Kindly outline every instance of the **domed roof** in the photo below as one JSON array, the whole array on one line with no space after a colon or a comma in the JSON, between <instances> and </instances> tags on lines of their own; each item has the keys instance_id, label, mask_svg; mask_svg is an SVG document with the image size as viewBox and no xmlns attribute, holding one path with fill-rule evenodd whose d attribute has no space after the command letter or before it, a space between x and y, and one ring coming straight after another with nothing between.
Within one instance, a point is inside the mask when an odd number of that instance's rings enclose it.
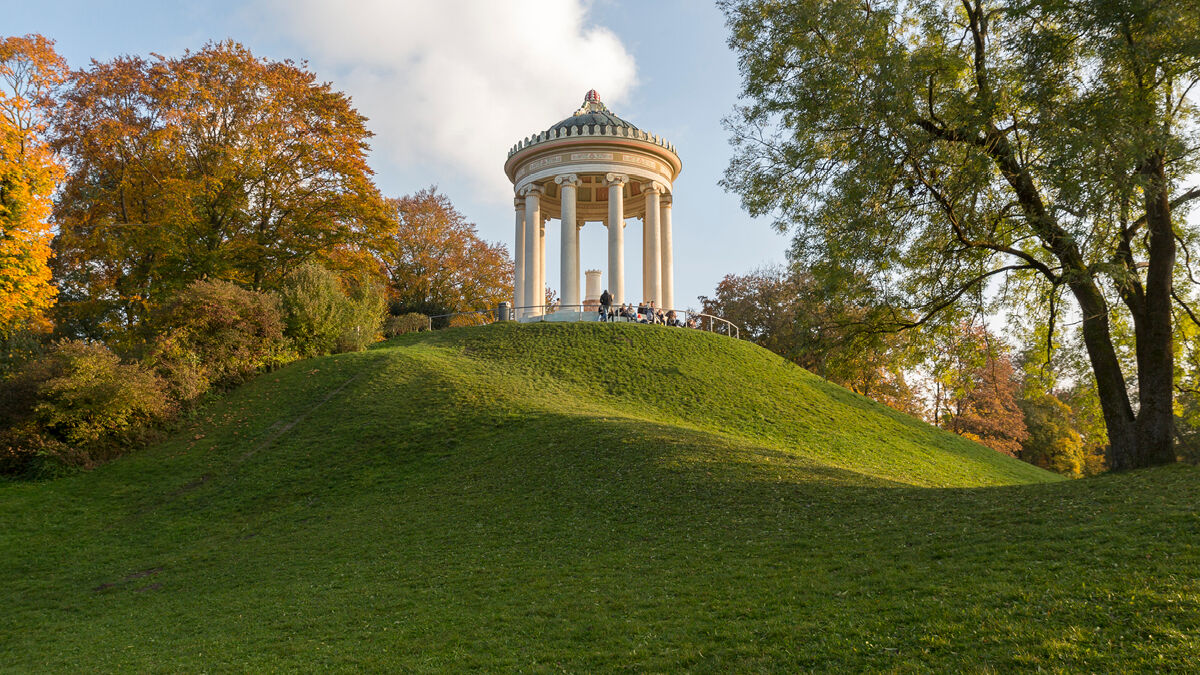
<instances>
[{"instance_id":1,"label":"domed roof","mask_svg":"<svg viewBox=\"0 0 1200 675\"><path fill-rule=\"evenodd\" d=\"M547 133L560 129L564 134L567 128L571 127L598 124L604 126L612 126L618 128L639 129L635 125L616 116L602 103L596 90L592 89L587 92L582 106L569 117L558 122L547 129Z\"/></svg>"}]
</instances>

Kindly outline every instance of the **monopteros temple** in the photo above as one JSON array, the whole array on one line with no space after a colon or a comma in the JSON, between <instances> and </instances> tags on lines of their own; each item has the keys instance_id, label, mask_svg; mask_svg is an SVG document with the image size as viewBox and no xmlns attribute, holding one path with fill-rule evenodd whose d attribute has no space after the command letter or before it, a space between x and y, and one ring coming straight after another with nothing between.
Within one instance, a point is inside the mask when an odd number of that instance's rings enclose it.
<instances>
[{"instance_id":1,"label":"monopteros temple","mask_svg":"<svg viewBox=\"0 0 1200 675\"><path fill-rule=\"evenodd\" d=\"M563 311L577 310L581 306L579 231L586 223L599 222L608 228L608 266L606 284L616 303L651 301L659 308L674 308L671 205L673 183L681 171L681 162L672 144L614 115L601 101L595 90L590 90L576 113L512 147L504 168L515 189L515 267L513 303L519 318L542 315L546 290L545 259L547 220L560 220L561 280L560 297ZM630 217L642 220L642 287L640 297L626 288L624 267L625 225Z\"/></svg>"}]
</instances>

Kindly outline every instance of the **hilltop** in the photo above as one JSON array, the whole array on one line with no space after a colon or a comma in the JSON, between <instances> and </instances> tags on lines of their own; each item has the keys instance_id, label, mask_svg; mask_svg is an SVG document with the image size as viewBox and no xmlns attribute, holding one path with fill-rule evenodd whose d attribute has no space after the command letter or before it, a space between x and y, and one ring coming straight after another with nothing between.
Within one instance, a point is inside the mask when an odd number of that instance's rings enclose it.
<instances>
[{"instance_id":1,"label":"hilltop","mask_svg":"<svg viewBox=\"0 0 1200 675\"><path fill-rule=\"evenodd\" d=\"M0 484L0 580L8 597L0 621L0 669L27 670L407 669L414 670L935 669L1033 668L1107 671L1200 666L1200 492L1196 468L1183 466L1071 482L919 422L822 380L752 344L691 330L637 325L509 324L403 336L368 351L300 362L258 378L211 405L165 441L89 473L49 482Z\"/></svg>"}]
</instances>

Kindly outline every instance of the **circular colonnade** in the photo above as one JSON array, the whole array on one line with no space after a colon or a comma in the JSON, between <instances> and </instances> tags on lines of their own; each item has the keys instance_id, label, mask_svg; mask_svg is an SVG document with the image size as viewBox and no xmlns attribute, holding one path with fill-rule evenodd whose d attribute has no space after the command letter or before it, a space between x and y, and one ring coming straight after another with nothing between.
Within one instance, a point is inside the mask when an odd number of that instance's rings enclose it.
<instances>
[{"instance_id":1,"label":"circular colonnade","mask_svg":"<svg viewBox=\"0 0 1200 675\"><path fill-rule=\"evenodd\" d=\"M511 149L504 169L514 186L515 225L515 265L513 302L519 319L539 317L545 312L545 255L547 220L560 220L561 279L560 298L563 309L581 309L582 301L598 298L581 298L579 231L587 222L599 222L608 228L608 288L616 305L635 300L625 285L624 252L626 219L637 218L642 220L642 300L660 308L673 308L672 185L683 167L673 145L661 137L646 132L611 113L592 89L577 112L542 132L522 140Z\"/></svg>"}]
</instances>

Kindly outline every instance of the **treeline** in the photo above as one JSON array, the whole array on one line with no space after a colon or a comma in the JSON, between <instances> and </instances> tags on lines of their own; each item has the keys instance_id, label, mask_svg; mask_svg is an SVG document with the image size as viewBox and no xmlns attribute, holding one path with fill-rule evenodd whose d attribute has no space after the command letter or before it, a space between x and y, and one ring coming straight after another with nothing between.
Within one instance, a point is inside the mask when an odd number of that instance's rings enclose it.
<instances>
[{"instance_id":1,"label":"treeline","mask_svg":"<svg viewBox=\"0 0 1200 675\"><path fill-rule=\"evenodd\" d=\"M819 375L894 408L1028 462L1068 476L1090 475L1107 470L1108 436L1092 373L1079 337L1066 325L1050 335L1051 325L1035 316L1010 317L1008 336L998 336L978 314L953 313L905 330L895 330L897 308L879 304L867 278L847 273L812 274L800 266L778 266L723 278L711 297L700 297L705 312L721 315L743 327L743 335ZM1196 342L1185 324L1179 325L1175 345L1182 357L1179 372L1178 446L1181 456L1193 459L1200 421L1200 398L1188 383L1196 379ZM1125 349L1125 358L1133 358L1131 349Z\"/></svg>"},{"instance_id":2,"label":"treeline","mask_svg":"<svg viewBox=\"0 0 1200 675\"><path fill-rule=\"evenodd\" d=\"M722 182L753 216L765 216L792 235L791 259L827 287L850 272L870 281L862 306L876 329L926 332L976 317L1013 318L1022 330L1010 337L1018 350L1037 343L1086 361L1105 424L1110 469L1121 471L1174 463L1191 444L1197 380L1195 336L1200 329L1200 285L1193 261L1200 260L1200 232L1187 216L1200 202L1200 188L1193 179L1200 164L1200 107L1195 106L1200 74L1200 16L1195 0L1124 3L993 1L872 4L730 0L721 3L742 77L741 101L728 120L734 153Z\"/></svg>"},{"instance_id":3,"label":"treeline","mask_svg":"<svg viewBox=\"0 0 1200 675\"><path fill-rule=\"evenodd\" d=\"M41 35L0 39L0 473L42 473L103 462L204 397L237 384L253 373L304 357L362 349L381 337L428 326L427 316L494 305L510 293L512 268L506 248L479 238L474 227L434 187L393 199L379 193L367 160L371 133L349 97L317 79L303 64L257 58L235 42L212 43L176 58L125 56L72 71Z\"/></svg>"}]
</instances>

